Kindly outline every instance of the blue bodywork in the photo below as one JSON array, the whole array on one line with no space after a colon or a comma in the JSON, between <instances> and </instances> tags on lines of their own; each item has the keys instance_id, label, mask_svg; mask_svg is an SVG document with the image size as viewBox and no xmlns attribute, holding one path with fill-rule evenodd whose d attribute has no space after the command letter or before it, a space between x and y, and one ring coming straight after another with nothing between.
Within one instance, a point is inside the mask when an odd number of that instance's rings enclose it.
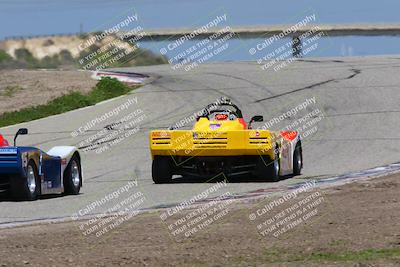
<instances>
[{"instance_id":1,"label":"blue bodywork","mask_svg":"<svg viewBox=\"0 0 400 267\"><path fill-rule=\"evenodd\" d=\"M39 149L34 147L0 147L0 192L8 190L12 179L19 176L25 177L28 163L29 161L33 160L36 166L40 182L41 194L51 193L57 193L62 192L63 188L61 170L62 158L51 156Z\"/></svg>"}]
</instances>

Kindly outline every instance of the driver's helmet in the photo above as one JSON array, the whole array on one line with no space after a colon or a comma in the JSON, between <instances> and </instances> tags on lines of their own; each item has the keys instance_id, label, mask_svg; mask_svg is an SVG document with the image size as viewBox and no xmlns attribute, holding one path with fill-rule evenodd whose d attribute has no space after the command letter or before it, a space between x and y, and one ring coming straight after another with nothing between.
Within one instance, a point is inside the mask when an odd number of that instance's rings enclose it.
<instances>
[{"instance_id":1,"label":"driver's helmet","mask_svg":"<svg viewBox=\"0 0 400 267\"><path fill-rule=\"evenodd\" d=\"M9 144L7 140L0 134L0 147L4 147L9 146Z\"/></svg>"}]
</instances>

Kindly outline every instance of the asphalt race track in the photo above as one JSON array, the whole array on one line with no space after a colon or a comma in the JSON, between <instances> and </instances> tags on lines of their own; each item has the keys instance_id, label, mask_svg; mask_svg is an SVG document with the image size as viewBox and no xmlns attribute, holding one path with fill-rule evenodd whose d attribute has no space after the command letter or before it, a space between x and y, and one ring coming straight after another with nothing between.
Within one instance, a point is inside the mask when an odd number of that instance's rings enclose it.
<instances>
[{"instance_id":1,"label":"asphalt race track","mask_svg":"<svg viewBox=\"0 0 400 267\"><path fill-rule=\"evenodd\" d=\"M154 185L151 176L151 161L148 142L148 133L150 129L167 127L192 114L222 96L229 97L241 107L247 122L252 115L259 114L267 121L292 109L308 99L315 99L315 103L291 117L272 126L273 130L282 128L318 108L323 116L315 125L317 130L303 138L304 167L302 176L283 180L277 183L239 181L228 184L223 190L236 195L285 184L357 171L400 161L400 92L398 87L400 83L400 57L395 56L379 57L333 58L300 60L279 71L264 71L255 62L237 62L206 64L188 72L172 70L169 65L132 68L127 70L152 75L153 81L128 95L90 107L16 126L0 129L1 133L11 140L18 127L28 127L31 134L19 137L19 145L37 146L46 151L56 145L78 145L83 141L117 120L140 108L145 116L140 124L140 130L100 154L93 150L82 153L84 184L80 196L47 197L33 202L14 202L6 199L0 200L0 224L41 219L68 218L86 206L125 185L131 180L137 179L139 186L133 190L142 192L146 199L140 209L166 206L186 200L210 187L213 183L179 179L172 184ZM75 137L71 133L96 118L125 103L130 99L137 99L137 103L122 111L118 115L95 125L88 131ZM98 213L113 205L113 199L107 204L90 212ZM108 128L110 133L118 130L118 126Z\"/></svg>"}]
</instances>

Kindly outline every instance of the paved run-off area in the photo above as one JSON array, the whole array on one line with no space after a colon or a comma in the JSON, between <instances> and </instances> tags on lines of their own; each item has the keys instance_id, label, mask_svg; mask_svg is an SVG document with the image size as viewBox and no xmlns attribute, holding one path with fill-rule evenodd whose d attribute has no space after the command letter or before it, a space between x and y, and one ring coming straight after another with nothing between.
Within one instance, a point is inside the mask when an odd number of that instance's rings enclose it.
<instances>
[{"instance_id":1,"label":"paved run-off area","mask_svg":"<svg viewBox=\"0 0 400 267\"><path fill-rule=\"evenodd\" d=\"M237 62L206 64L188 72L172 70L169 65L131 68L131 71L153 75L154 80L129 95L91 107L0 130L10 140L18 127L28 127L31 135L19 137L19 144L37 146L45 150L56 145L86 145L88 139L106 126L140 109L135 116L140 119L138 132L132 131L120 142L110 146L102 154L93 150L83 153L82 160L84 175L84 186L79 196L46 198L33 202L12 202L5 199L0 201L0 223L5 223L69 217L83 209L87 213L100 213L119 201L113 198L105 204L89 210L88 205L101 199L137 178L137 186L131 190L140 191L145 200L136 207L142 209L166 206L184 201L206 190L215 184L180 180L174 184L154 185L151 178L151 161L148 143L148 130L166 127L192 114L222 96L229 97L241 107L247 121L254 114L264 115L265 121L281 115L306 101L316 100L304 110L272 126L275 130L292 124L303 116L318 109L321 119L310 124L312 131L305 132L303 140L304 168L302 176L273 183L249 182L245 179L238 183L229 183L216 194L226 192L240 194L302 181L361 170L399 161L400 129L400 95L398 87L400 83L400 57L396 56L379 57L306 59L294 62L287 67L276 72L261 70L259 64L248 62ZM132 105L106 120L94 123L87 132L74 137L72 133L81 127L126 103L130 99ZM122 128L115 126L113 130L108 130L110 134Z\"/></svg>"}]
</instances>

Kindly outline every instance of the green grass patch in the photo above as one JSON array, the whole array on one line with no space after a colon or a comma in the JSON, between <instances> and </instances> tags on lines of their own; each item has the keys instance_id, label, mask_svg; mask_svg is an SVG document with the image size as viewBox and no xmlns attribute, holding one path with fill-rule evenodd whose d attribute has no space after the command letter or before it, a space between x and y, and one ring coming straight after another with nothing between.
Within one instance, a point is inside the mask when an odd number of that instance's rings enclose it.
<instances>
[{"instance_id":1,"label":"green grass patch","mask_svg":"<svg viewBox=\"0 0 400 267\"><path fill-rule=\"evenodd\" d=\"M0 92L0 96L6 97L10 97L14 95L17 92L24 89L19 86L15 85L11 86L7 86L4 90L3 92Z\"/></svg>"},{"instance_id":2,"label":"green grass patch","mask_svg":"<svg viewBox=\"0 0 400 267\"><path fill-rule=\"evenodd\" d=\"M0 127L2 127L19 123L26 122L62 113L84 107L93 105L102 101L126 94L138 87L131 87L124 84L113 78L106 77L101 79L93 89L92 91L87 94L83 94L79 92L72 92L52 100L46 104L32 107L24 108L20 110L11 112L6 112L0 115Z\"/></svg>"},{"instance_id":3,"label":"green grass patch","mask_svg":"<svg viewBox=\"0 0 400 267\"><path fill-rule=\"evenodd\" d=\"M2 50L0 50L0 63L4 61L5 62L11 61L12 59L12 57L4 51Z\"/></svg>"},{"instance_id":4,"label":"green grass patch","mask_svg":"<svg viewBox=\"0 0 400 267\"><path fill-rule=\"evenodd\" d=\"M381 259L400 259L400 248L395 249L369 249L358 251L353 252L337 253L314 253L309 256L308 260L313 261L324 261L322 262L329 261L351 261L349 262L357 261L355 262L364 261L371 261Z\"/></svg>"},{"instance_id":5,"label":"green grass patch","mask_svg":"<svg viewBox=\"0 0 400 267\"><path fill-rule=\"evenodd\" d=\"M280 252L273 250L266 252L263 258L263 261L273 263L296 262L309 262L307 261L316 262L361 262L379 260L400 260L400 248L394 248L390 249L369 249L357 251L341 252L326 252L306 254L294 255L287 252Z\"/></svg>"}]
</instances>

